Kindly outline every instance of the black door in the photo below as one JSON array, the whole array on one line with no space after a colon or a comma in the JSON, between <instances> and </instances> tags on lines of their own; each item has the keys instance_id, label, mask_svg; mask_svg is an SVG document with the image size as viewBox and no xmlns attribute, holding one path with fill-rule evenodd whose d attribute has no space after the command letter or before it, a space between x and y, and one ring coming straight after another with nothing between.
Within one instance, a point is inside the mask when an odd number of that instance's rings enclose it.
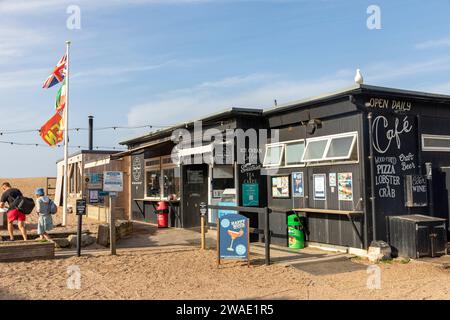
<instances>
[{"instance_id":1,"label":"black door","mask_svg":"<svg viewBox=\"0 0 450 320\"><path fill-rule=\"evenodd\" d=\"M183 227L185 228L200 227L200 203L203 202L207 203L208 199L208 165L204 164L198 165L189 165L183 167L183 200L184 204L183 209Z\"/></svg>"}]
</instances>

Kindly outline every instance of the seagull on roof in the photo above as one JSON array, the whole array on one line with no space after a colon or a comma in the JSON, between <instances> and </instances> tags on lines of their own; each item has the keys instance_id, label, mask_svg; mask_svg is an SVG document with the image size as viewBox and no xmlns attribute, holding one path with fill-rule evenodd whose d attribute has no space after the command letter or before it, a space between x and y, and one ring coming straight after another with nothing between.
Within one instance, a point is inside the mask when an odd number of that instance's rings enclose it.
<instances>
[{"instance_id":1,"label":"seagull on roof","mask_svg":"<svg viewBox=\"0 0 450 320\"><path fill-rule=\"evenodd\" d=\"M354 80L356 82L354 83L361 84L359 85L363 84L363 79L362 75L359 68L358 70L357 68L356 73Z\"/></svg>"}]
</instances>

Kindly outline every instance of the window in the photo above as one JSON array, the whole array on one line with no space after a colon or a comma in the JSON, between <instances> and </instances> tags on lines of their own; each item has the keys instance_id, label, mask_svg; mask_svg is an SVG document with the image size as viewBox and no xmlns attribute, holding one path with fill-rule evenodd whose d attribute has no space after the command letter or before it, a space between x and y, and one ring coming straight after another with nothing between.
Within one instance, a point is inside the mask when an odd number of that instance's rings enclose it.
<instances>
[{"instance_id":1,"label":"window","mask_svg":"<svg viewBox=\"0 0 450 320\"><path fill-rule=\"evenodd\" d=\"M77 163L76 170L76 191L77 193L81 193L82 183L82 176L81 167L81 163Z\"/></svg>"},{"instance_id":2,"label":"window","mask_svg":"<svg viewBox=\"0 0 450 320\"><path fill-rule=\"evenodd\" d=\"M331 139L326 156L327 159L349 159L356 139L356 135L351 135L347 136L337 137Z\"/></svg>"},{"instance_id":3,"label":"window","mask_svg":"<svg viewBox=\"0 0 450 320\"><path fill-rule=\"evenodd\" d=\"M163 182L163 197L167 198L168 196L175 195L175 198L178 199L180 198L180 170L179 166L174 168L164 169L162 170Z\"/></svg>"},{"instance_id":4,"label":"window","mask_svg":"<svg viewBox=\"0 0 450 320\"><path fill-rule=\"evenodd\" d=\"M146 160L145 163L146 167L157 166L161 165L160 164L160 158L152 158L154 159Z\"/></svg>"},{"instance_id":5,"label":"window","mask_svg":"<svg viewBox=\"0 0 450 320\"><path fill-rule=\"evenodd\" d=\"M266 146L266 150L265 157L263 162L263 166L267 167L280 166L282 159L283 152L284 148L284 144L270 145L270 144Z\"/></svg>"},{"instance_id":6,"label":"window","mask_svg":"<svg viewBox=\"0 0 450 320\"><path fill-rule=\"evenodd\" d=\"M145 196L152 198L161 198L161 168L160 164L162 160L158 157L159 158L155 158L149 159L145 161L146 166L145 171Z\"/></svg>"},{"instance_id":7,"label":"window","mask_svg":"<svg viewBox=\"0 0 450 320\"><path fill-rule=\"evenodd\" d=\"M150 171L146 171L146 197L152 197L150 198L158 197L158 199L161 195L160 185L160 181L161 175L160 170L148 170Z\"/></svg>"},{"instance_id":8,"label":"window","mask_svg":"<svg viewBox=\"0 0 450 320\"><path fill-rule=\"evenodd\" d=\"M357 139L357 132L349 132L351 133L346 133L315 138L307 139L307 142L304 154L302 160L306 162L340 160L357 160L357 150L355 147Z\"/></svg>"},{"instance_id":9,"label":"window","mask_svg":"<svg viewBox=\"0 0 450 320\"><path fill-rule=\"evenodd\" d=\"M295 141L297 142L292 142L286 143L285 150L285 166L297 166L302 164L301 160L305 149L304 141Z\"/></svg>"},{"instance_id":10,"label":"window","mask_svg":"<svg viewBox=\"0 0 450 320\"><path fill-rule=\"evenodd\" d=\"M322 139L324 140L307 141L306 149L303 156L303 161L315 161L322 160L328 143L328 139Z\"/></svg>"},{"instance_id":11,"label":"window","mask_svg":"<svg viewBox=\"0 0 450 320\"><path fill-rule=\"evenodd\" d=\"M446 135L440 135L422 134L422 150L425 151L437 151L450 152L450 136Z\"/></svg>"},{"instance_id":12,"label":"window","mask_svg":"<svg viewBox=\"0 0 450 320\"><path fill-rule=\"evenodd\" d=\"M145 178L145 197L150 198L166 199L170 196L176 199L180 199L180 168L172 162L171 155L168 156L158 157L150 159L146 159Z\"/></svg>"}]
</instances>

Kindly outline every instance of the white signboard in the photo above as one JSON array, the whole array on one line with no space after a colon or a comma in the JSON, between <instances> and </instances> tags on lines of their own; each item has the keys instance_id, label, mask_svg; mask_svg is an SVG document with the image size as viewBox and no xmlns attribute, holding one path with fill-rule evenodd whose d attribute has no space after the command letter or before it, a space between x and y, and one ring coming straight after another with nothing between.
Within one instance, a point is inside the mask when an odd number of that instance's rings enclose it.
<instances>
[{"instance_id":1,"label":"white signboard","mask_svg":"<svg viewBox=\"0 0 450 320\"><path fill-rule=\"evenodd\" d=\"M106 171L104 172L103 181L103 191L110 192L122 192L123 190L123 172L117 171Z\"/></svg>"},{"instance_id":2,"label":"white signboard","mask_svg":"<svg viewBox=\"0 0 450 320\"><path fill-rule=\"evenodd\" d=\"M313 175L314 193L314 200L326 200L326 174L315 174Z\"/></svg>"}]
</instances>

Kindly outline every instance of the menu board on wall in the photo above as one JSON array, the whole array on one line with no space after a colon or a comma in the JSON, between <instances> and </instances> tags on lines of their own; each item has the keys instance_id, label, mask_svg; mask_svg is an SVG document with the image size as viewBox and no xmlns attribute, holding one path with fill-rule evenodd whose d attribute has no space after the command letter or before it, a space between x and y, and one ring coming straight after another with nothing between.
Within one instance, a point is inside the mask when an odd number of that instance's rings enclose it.
<instances>
[{"instance_id":1,"label":"menu board on wall","mask_svg":"<svg viewBox=\"0 0 450 320\"><path fill-rule=\"evenodd\" d=\"M375 172L375 194L377 206L377 211L384 213L393 213L398 214L405 211L404 196L404 179L405 175L416 173L417 167L417 142L416 119L414 116L404 115L378 115L374 115L372 126L374 156Z\"/></svg>"},{"instance_id":2,"label":"menu board on wall","mask_svg":"<svg viewBox=\"0 0 450 320\"><path fill-rule=\"evenodd\" d=\"M426 176L422 175L406 175L405 178L406 199L404 200L406 201L405 205L408 207L424 207L428 205L428 200L427 193L428 195L427 181Z\"/></svg>"},{"instance_id":3,"label":"menu board on wall","mask_svg":"<svg viewBox=\"0 0 450 320\"><path fill-rule=\"evenodd\" d=\"M271 177L272 197L275 198L288 198L290 197L290 193L289 176L287 175L285 176L275 176Z\"/></svg>"},{"instance_id":4,"label":"menu board on wall","mask_svg":"<svg viewBox=\"0 0 450 320\"><path fill-rule=\"evenodd\" d=\"M255 183L253 184L242 184L242 198L243 206L258 206L259 204L259 185Z\"/></svg>"},{"instance_id":5,"label":"menu board on wall","mask_svg":"<svg viewBox=\"0 0 450 320\"><path fill-rule=\"evenodd\" d=\"M346 173L338 173L338 199L341 201L352 201L353 199L353 185L352 174L353 173L350 172Z\"/></svg>"},{"instance_id":6,"label":"menu board on wall","mask_svg":"<svg viewBox=\"0 0 450 320\"><path fill-rule=\"evenodd\" d=\"M314 200L326 200L326 174L314 174L313 177L314 198Z\"/></svg>"},{"instance_id":7,"label":"menu board on wall","mask_svg":"<svg viewBox=\"0 0 450 320\"><path fill-rule=\"evenodd\" d=\"M203 171L201 170L192 170L188 169L187 172L187 183L190 184L203 184L204 182L203 175Z\"/></svg>"}]
</instances>

